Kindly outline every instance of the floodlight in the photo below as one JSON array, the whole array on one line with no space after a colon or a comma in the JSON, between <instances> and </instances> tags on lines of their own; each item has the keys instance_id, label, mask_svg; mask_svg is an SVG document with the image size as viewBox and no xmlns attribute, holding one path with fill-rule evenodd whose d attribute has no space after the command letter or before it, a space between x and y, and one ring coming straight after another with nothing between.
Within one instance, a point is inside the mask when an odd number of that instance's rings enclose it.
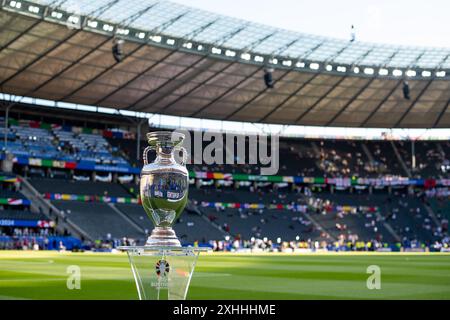
<instances>
[{"instance_id":1,"label":"floodlight","mask_svg":"<svg viewBox=\"0 0 450 320\"><path fill-rule=\"evenodd\" d=\"M404 99L409 100L410 100L410 92L409 83L406 81L404 81L403 86L403 93Z\"/></svg>"},{"instance_id":2,"label":"floodlight","mask_svg":"<svg viewBox=\"0 0 450 320\"><path fill-rule=\"evenodd\" d=\"M123 58L123 48L124 40L120 39L119 40L115 40L113 44L112 51L113 56L116 62L119 63Z\"/></svg>"},{"instance_id":3,"label":"floodlight","mask_svg":"<svg viewBox=\"0 0 450 320\"><path fill-rule=\"evenodd\" d=\"M274 83L272 74L274 70L270 68L266 68L268 69L265 69L264 77L264 81L267 88L272 89L274 88Z\"/></svg>"}]
</instances>

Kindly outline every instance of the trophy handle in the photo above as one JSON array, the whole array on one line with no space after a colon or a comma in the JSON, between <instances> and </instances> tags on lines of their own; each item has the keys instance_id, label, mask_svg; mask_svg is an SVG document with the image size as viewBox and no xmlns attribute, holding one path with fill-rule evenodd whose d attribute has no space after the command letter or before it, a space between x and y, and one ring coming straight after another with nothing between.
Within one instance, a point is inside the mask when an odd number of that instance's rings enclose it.
<instances>
[{"instance_id":1,"label":"trophy handle","mask_svg":"<svg viewBox=\"0 0 450 320\"><path fill-rule=\"evenodd\" d=\"M181 165L185 166L187 162L188 158L187 150L183 147L176 147L175 150L178 150L182 152L183 154L182 158L182 162Z\"/></svg>"},{"instance_id":2,"label":"trophy handle","mask_svg":"<svg viewBox=\"0 0 450 320\"><path fill-rule=\"evenodd\" d=\"M154 147L149 146L145 148L143 152L143 159L144 165L148 165L148 152L155 149Z\"/></svg>"}]
</instances>

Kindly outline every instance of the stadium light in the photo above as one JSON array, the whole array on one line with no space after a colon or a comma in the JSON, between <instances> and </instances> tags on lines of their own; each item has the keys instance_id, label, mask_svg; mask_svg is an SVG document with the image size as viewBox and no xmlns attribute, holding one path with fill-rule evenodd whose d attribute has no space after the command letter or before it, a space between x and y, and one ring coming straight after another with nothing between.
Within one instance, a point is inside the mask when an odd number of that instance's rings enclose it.
<instances>
[{"instance_id":1,"label":"stadium light","mask_svg":"<svg viewBox=\"0 0 450 320\"><path fill-rule=\"evenodd\" d=\"M402 76L403 73L402 70L396 69L394 70L393 71L393 75L397 77Z\"/></svg>"},{"instance_id":2,"label":"stadium light","mask_svg":"<svg viewBox=\"0 0 450 320\"><path fill-rule=\"evenodd\" d=\"M129 34L130 30L128 29L118 29L117 32L118 34L127 35Z\"/></svg>"},{"instance_id":3,"label":"stadium light","mask_svg":"<svg viewBox=\"0 0 450 320\"><path fill-rule=\"evenodd\" d=\"M347 70L348 69L344 66L338 66L337 69L338 72L346 72Z\"/></svg>"},{"instance_id":4,"label":"stadium light","mask_svg":"<svg viewBox=\"0 0 450 320\"><path fill-rule=\"evenodd\" d=\"M273 58L269 60L269 63L277 65L275 64L278 64L278 59L274 58Z\"/></svg>"},{"instance_id":5,"label":"stadium light","mask_svg":"<svg viewBox=\"0 0 450 320\"><path fill-rule=\"evenodd\" d=\"M114 26L108 24L104 24L103 26L103 30L108 32L112 32L114 30ZM78 22L73 22L76 23Z\"/></svg>"},{"instance_id":6,"label":"stadium light","mask_svg":"<svg viewBox=\"0 0 450 320\"><path fill-rule=\"evenodd\" d=\"M257 62L262 62L260 63L264 62L264 57L260 56L259 57L258 55L254 57L254 61Z\"/></svg>"},{"instance_id":7,"label":"stadium light","mask_svg":"<svg viewBox=\"0 0 450 320\"><path fill-rule=\"evenodd\" d=\"M425 70L423 71L422 72L422 77L430 77L431 76L431 72L426 70Z\"/></svg>"},{"instance_id":8,"label":"stadium light","mask_svg":"<svg viewBox=\"0 0 450 320\"><path fill-rule=\"evenodd\" d=\"M410 77L415 77L416 75L416 71L412 70L407 70L406 73L407 76Z\"/></svg>"},{"instance_id":9,"label":"stadium light","mask_svg":"<svg viewBox=\"0 0 450 320\"><path fill-rule=\"evenodd\" d=\"M332 65L328 64L326 67L327 72L328 71L332 71L333 69Z\"/></svg>"},{"instance_id":10,"label":"stadium light","mask_svg":"<svg viewBox=\"0 0 450 320\"><path fill-rule=\"evenodd\" d=\"M241 56L242 59L245 60L249 61L251 59L251 55L248 53L242 53Z\"/></svg>"},{"instance_id":11,"label":"stadium light","mask_svg":"<svg viewBox=\"0 0 450 320\"><path fill-rule=\"evenodd\" d=\"M292 61L290 60L285 60L281 63L285 66L290 67L292 65Z\"/></svg>"},{"instance_id":12,"label":"stadium light","mask_svg":"<svg viewBox=\"0 0 450 320\"><path fill-rule=\"evenodd\" d=\"M374 69L372 68L365 68L364 71L365 74L369 75L373 75L374 73Z\"/></svg>"},{"instance_id":13,"label":"stadium light","mask_svg":"<svg viewBox=\"0 0 450 320\"><path fill-rule=\"evenodd\" d=\"M87 23L88 26L92 28L97 28L98 24L98 23L97 21L89 20Z\"/></svg>"},{"instance_id":14,"label":"stadium light","mask_svg":"<svg viewBox=\"0 0 450 320\"><path fill-rule=\"evenodd\" d=\"M69 22L73 24L77 24L79 21L79 17L74 15L68 17L68 22Z\"/></svg>"},{"instance_id":15,"label":"stadium light","mask_svg":"<svg viewBox=\"0 0 450 320\"><path fill-rule=\"evenodd\" d=\"M145 33L143 32L141 32L137 34L137 36L140 40L141 39L145 38Z\"/></svg>"},{"instance_id":16,"label":"stadium light","mask_svg":"<svg viewBox=\"0 0 450 320\"><path fill-rule=\"evenodd\" d=\"M10 6L15 8L20 9L22 5L21 2L17 1L11 1L9 4Z\"/></svg>"},{"instance_id":17,"label":"stadium light","mask_svg":"<svg viewBox=\"0 0 450 320\"><path fill-rule=\"evenodd\" d=\"M389 70L384 68L381 68L379 71L379 75L385 76L389 74Z\"/></svg>"},{"instance_id":18,"label":"stadium light","mask_svg":"<svg viewBox=\"0 0 450 320\"><path fill-rule=\"evenodd\" d=\"M204 48L203 45L198 45L197 48L198 51L203 51Z\"/></svg>"},{"instance_id":19,"label":"stadium light","mask_svg":"<svg viewBox=\"0 0 450 320\"><path fill-rule=\"evenodd\" d=\"M160 36L154 35L156 36L150 36L150 40L152 40L154 42L160 43L162 41L162 37Z\"/></svg>"},{"instance_id":20,"label":"stadium light","mask_svg":"<svg viewBox=\"0 0 450 320\"><path fill-rule=\"evenodd\" d=\"M173 39L167 39L166 42L166 44L173 46L175 44L175 40Z\"/></svg>"},{"instance_id":21,"label":"stadium light","mask_svg":"<svg viewBox=\"0 0 450 320\"><path fill-rule=\"evenodd\" d=\"M40 8L36 6L31 5L28 7L28 11L34 13L39 13L40 9Z\"/></svg>"},{"instance_id":22,"label":"stadium light","mask_svg":"<svg viewBox=\"0 0 450 320\"><path fill-rule=\"evenodd\" d=\"M231 50L226 50L225 53L226 56L230 57L234 57L236 56L236 52Z\"/></svg>"},{"instance_id":23,"label":"stadium light","mask_svg":"<svg viewBox=\"0 0 450 320\"><path fill-rule=\"evenodd\" d=\"M63 15L61 12L53 11L51 13L51 17L53 18L60 19L64 16ZM89 22L88 23L89 25Z\"/></svg>"},{"instance_id":24,"label":"stadium light","mask_svg":"<svg viewBox=\"0 0 450 320\"><path fill-rule=\"evenodd\" d=\"M360 71L359 67L354 67L353 71L355 74L359 74Z\"/></svg>"},{"instance_id":25,"label":"stadium light","mask_svg":"<svg viewBox=\"0 0 450 320\"><path fill-rule=\"evenodd\" d=\"M444 71L439 71L437 72L436 73L436 77L445 77L446 76L446 72Z\"/></svg>"},{"instance_id":26,"label":"stadium light","mask_svg":"<svg viewBox=\"0 0 450 320\"><path fill-rule=\"evenodd\" d=\"M309 67L310 67L310 69L314 70L318 70L320 66L318 63L311 63Z\"/></svg>"},{"instance_id":27,"label":"stadium light","mask_svg":"<svg viewBox=\"0 0 450 320\"><path fill-rule=\"evenodd\" d=\"M222 49L214 47L211 49L211 52L214 54L220 54L222 53Z\"/></svg>"},{"instance_id":28,"label":"stadium light","mask_svg":"<svg viewBox=\"0 0 450 320\"><path fill-rule=\"evenodd\" d=\"M188 43L185 43L182 45L184 48L191 49L193 45L191 42L186 42Z\"/></svg>"},{"instance_id":29,"label":"stadium light","mask_svg":"<svg viewBox=\"0 0 450 320\"><path fill-rule=\"evenodd\" d=\"M297 68L304 68L305 67L305 63L303 62L297 62L296 65Z\"/></svg>"}]
</instances>

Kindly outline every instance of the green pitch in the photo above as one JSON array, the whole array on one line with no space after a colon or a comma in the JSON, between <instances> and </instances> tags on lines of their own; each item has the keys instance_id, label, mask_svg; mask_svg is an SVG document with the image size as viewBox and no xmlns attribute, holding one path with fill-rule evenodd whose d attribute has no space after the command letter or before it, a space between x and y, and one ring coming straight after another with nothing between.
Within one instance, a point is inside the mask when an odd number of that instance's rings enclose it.
<instances>
[{"instance_id":1,"label":"green pitch","mask_svg":"<svg viewBox=\"0 0 450 320\"><path fill-rule=\"evenodd\" d=\"M296 255L278 254L256 255L206 254L199 259L187 299L450 299L450 254L314 254ZM122 254L62 253L52 252L20 252L2 251L0 255L0 299L136 299L137 297L133 279L126 255ZM370 275L366 272L368 265L378 265L381 269L381 290L368 290L365 283ZM81 290L67 290L67 266L76 265L81 268Z\"/></svg>"}]
</instances>

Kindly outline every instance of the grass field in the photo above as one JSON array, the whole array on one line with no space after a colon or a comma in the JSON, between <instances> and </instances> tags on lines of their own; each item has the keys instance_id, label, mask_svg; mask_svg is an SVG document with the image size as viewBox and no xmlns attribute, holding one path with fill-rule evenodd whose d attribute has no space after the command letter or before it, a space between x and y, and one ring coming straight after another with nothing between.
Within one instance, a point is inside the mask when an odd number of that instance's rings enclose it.
<instances>
[{"instance_id":1,"label":"grass field","mask_svg":"<svg viewBox=\"0 0 450 320\"><path fill-rule=\"evenodd\" d=\"M277 254L255 255L205 254L199 259L187 299L450 299L450 254L311 254L297 255ZM0 251L0 299L136 299L137 295L127 257L123 254L66 253L50 252L24 252ZM67 275L66 268L70 265L78 265L81 269L81 290L68 290L66 286ZM378 265L381 269L381 290L367 290L366 281L369 276L366 272L368 265Z\"/></svg>"}]
</instances>

